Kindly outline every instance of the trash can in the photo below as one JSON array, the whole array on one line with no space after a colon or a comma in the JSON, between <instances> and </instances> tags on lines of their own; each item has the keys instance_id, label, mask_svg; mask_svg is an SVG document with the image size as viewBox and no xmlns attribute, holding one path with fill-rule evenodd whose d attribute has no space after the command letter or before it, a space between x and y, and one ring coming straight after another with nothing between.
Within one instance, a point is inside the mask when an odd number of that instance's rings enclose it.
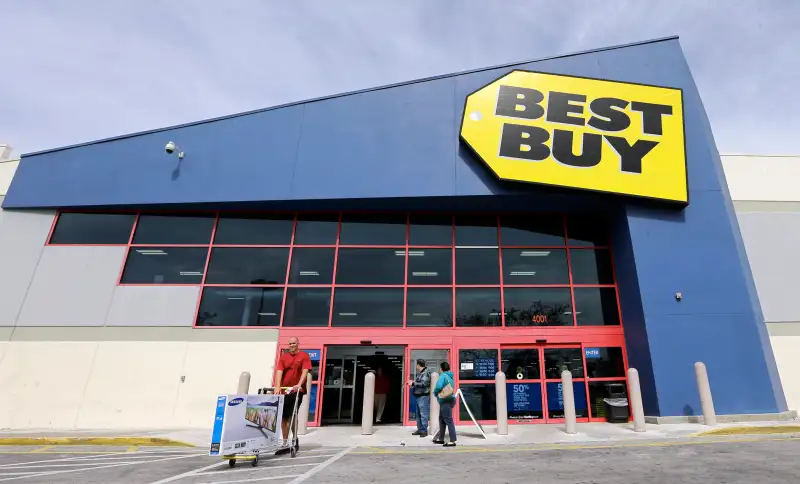
<instances>
[{"instance_id":1,"label":"trash can","mask_svg":"<svg viewBox=\"0 0 800 484\"><path fill-rule=\"evenodd\" d=\"M605 414L608 423L623 423L628 422L630 417L629 404L625 387L623 384L607 384L608 397L604 399L605 407Z\"/></svg>"}]
</instances>

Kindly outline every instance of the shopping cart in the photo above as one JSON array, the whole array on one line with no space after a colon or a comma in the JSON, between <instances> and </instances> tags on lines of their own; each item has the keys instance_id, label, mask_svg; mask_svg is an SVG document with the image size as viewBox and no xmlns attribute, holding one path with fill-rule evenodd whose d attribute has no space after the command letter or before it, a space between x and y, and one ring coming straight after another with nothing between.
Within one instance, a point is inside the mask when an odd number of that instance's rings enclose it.
<instances>
[{"instance_id":1,"label":"shopping cart","mask_svg":"<svg viewBox=\"0 0 800 484\"><path fill-rule=\"evenodd\" d=\"M298 406L299 398L295 398L289 427L290 439L280 439L277 444L264 446L256 449L250 449L244 452L224 455L221 458L228 461L230 467L235 467L237 460L250 460L253 467L258 465L260 455L274 453L283 450L288 450L292 458L296 457L299 447L299 441L297 431L297 424ZM263 387L258 390L258 394L274 394L274 387ZM282 390L289 390L294 387L281 387ZM284 395L279 395L283 399ZM280 429L280 420L278 423Z\"/></svg>"}]
</instances>

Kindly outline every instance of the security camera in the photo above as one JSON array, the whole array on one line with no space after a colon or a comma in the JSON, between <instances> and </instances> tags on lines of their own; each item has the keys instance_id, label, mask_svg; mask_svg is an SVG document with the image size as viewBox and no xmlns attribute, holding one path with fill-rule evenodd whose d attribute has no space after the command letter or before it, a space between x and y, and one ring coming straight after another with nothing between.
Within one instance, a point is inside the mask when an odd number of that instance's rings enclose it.
<instances>
[{"instance_id":1,"label":"security camera","mask_svg":"<svg viewBox=\"0 0 800 484\"><path fill-rule=\"evenodd\" d=\"M179 159L183 159L184 155L183 151L180 151L180 148L172 141L170 141L166 144L165 149L166 153L171 154L172 154L177 150L179 151L178 155Z\"/></svg>"}]
</instances>

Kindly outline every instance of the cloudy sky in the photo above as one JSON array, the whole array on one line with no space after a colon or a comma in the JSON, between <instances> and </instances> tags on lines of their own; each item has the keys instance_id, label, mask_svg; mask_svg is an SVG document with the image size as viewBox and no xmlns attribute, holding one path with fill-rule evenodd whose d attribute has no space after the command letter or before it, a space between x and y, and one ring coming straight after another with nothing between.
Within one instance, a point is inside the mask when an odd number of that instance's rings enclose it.
<instances>
[{"instance_id":1,"label":"cloudy sky","mask_svg":"<svg viewBox=\"0 0 800 484\"><path fill-rule=\"evenodd\" d=\"M724 153L800 154L800 27L800 0L315 0L1 0L0 74L0 142L10 142L18 154L250 110L282 103L434 75L678 34L709 113L719 149Z\"/></svg>"}]
</instances>

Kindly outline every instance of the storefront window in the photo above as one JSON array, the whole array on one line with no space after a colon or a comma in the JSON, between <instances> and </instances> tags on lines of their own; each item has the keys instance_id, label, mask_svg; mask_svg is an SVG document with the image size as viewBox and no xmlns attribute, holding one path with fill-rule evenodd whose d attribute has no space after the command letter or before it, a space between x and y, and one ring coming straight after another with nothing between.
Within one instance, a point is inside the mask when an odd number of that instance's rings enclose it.
<instances>
[{"instance_id":1,"label":"storefront window","mask_svg":"<svg viewBox=\"0 0 800 484\"><path fill-rule=\"evenodd\" d=\"M612 326L620 324L619 314L616 296L616 290L612 287L594 288L580 287L574 289L575 303L577 315L577 324L580 326L595 326L610 325Z\"/></svg>"},{"instance_id":2,"label":"storefront window","mask_svg":"<svg viewBox=\"0 0 800 484\"><path fill-rule=\"evenodd\" d=\"M196 323L199 326L279 326L284 288L247 288L225 287L207 287L203 292Z\"/></svg>"},{"instance_id":3,"label":"storefront window","mask_svg":"<svg viewBox=\"0 0 800 484\"><path fill-rule=\"evenodd\" d=\"M407 214L343 214L341 226L340 245L374 245L403 246L406 242L406 232Z\"/></svg>"},{"instance_id":4,"label":"storefront window","mask_svg":"<svg viewBox=\"0 0 800 484\"><path fill-rule=\"evenodd\" d=\"M138 220L133 240L133 244L143 244L160 245L164 244L177 245L209 245L215 221L215 215L165 215L141 214Z\"/></svg>"},{"instance_id":5,"label":"storefront window","mask_svg":"<svg viewBox=\"0 0 800 484\"><path fill-rule=\"evenodd\" d=\"M452 289L448 288L409 288L407 294L407 298L406 321L408 326L423 327L452 327L453 323L452 312Z\"/></svg>"},{"instance_id":6,"label":"storefront window","mask_svg":"<svg viewBox=\"0 0 800 484\"><path fill-rule=\"evenodd\" d=\"M127 245L130 240L131 233L136 216L135 214L91 213L78 213L66 212L60 214L54 230L50 239L50 244L91 245Z\"/></svg>"},{"instance_id":7,"label":"storefront window","mask_svg":"<svg viewBox=\"0 0 800 484\"><path fill-rule=\"evenodd\" d=\"M608 348L585 348L584 352L586 361L587 371L588 378L602 378L625 377L625 370L622 347L610 347Z\"/></svg>"},{"instance_id":8,"label":"storefront window","mask_svg":"<svg viewBox=\"0 0 800 484\"><path fill-rule=\"evenodd\" d=\"M426 248L424 249L410 249L408 252L408 285L450 285L452 280L452 249L434 249Z\"/></svg>"},{"instance_id":9,"label":"storefront window","mask_svg":"<svg viewBox=\"0 0 800 484\"><path fill-rule=\"evenodd\" d=\"M453 220L452 215L424 214L410 214L409 237L409 245L414 246L451 246L453 242L453 232L452 228Z\"/></svg>"},{"instance_id":10,"label":"storefront window","mask_svg":"<svg viewBox=\"0 0 800 484\"><path fill-rule=\"evenodd\" d=\"M505 285L569 285L570 281L566 250L560 249L514 249L502 249L503 281Z\"/></svg>"},{"instance_id":11,"label":"storefront window","mask_svg":"<svg viewBox=\"0 0 800 484\"><path fill-rule=\"evenodd\" d=\"M358 326L381 327L402 326L403 316L403 290L391 288L336 288L334 295L334 305L332 326Z\"/></svg>"},{"instance_id":12,"label":"storefront window","mask_svg":"<svg viewBox=\"0 0 800 484\"><path fill-rule=\"evenodd\" d=\"M459 405L459 417L462 422L470 422L470 416L464 404L465 401L476 420L497 420L496 405L496 392L495 383L490 384L465 384L460 387L463 396L463 400Z\"/></svg>"},{"instance_id":13,"label":"storefront window","mask_svg":"<svg viewBox=\"0 0 800 484\"><path fill-rule=\"evenodd\" d=\"M339 248L336 278L336 284L381 285L403 285L405 270L405 249L369 249Z\"/></svg>"},{"instance_id":14,"label":"storefront window","mask_svg":"<svg viewBox=\"0 0 800 484\"><path fill-rule=\"evenodd\" d=\"M207 248L181 247L155 247L142 246L132 248L129 252L120 283L129 284L201 284L203 277L203 273L208 252Z\"/></svg>"},{"instance_id":15,"label":"storefront window","mask_svg":"<svg viewBox=\"0 0 800 484\"><path fill-rule=\"evenodd\" d=\"M306 248L301 247L292 249L291 258L291 269L289 277L289 284L306 285L331 284L333 278L334 260L336 253L335 248Z\"/></svg>"},{"instance_id":16,"label":"storefront window","mask_svg":"<svg viewBox=\"0 0 800 484\"><path fill-rule=\"evenodd\" d=\"M498 353L496 349L461 349L459 352L459 380L494 380L498 367Z\"/></svg>"},{"instance_id":17,"label":"storefront window","mask_svg":"<svg viewBox=\"0 0 800 484\"><path fill-rule=\"evenodd\" d=\"M544 215L525 214L521 215L500 215L500 221L501 241L503 246L510 247L514 246L523 247L555 247L564 246L565 242L564 233L564 220L562 216L556 215Z\"/></svg>"},{"instance_id":18,"label":"storefront window","mask_svg":"<svg viewBox=\"0 0 800 484\"><path fill-rule=\"evenodd\" d=\"M219 219L214 238L214 245L279 245L288 246L291 242L294 219L293 214L260 215L242 214L222 214Z\"/></svg>"},{"instance_id":19,"label":"storefront window","mask_svg":"<svg viewBox=\"0 0 800 484\"><path fill-rule=\"evenodd\" d=\"M465 327L472 326L501 326L501 307L500 292L499 288L458 288L456 291L456 325Z\"/></svg>"},{"instance_id":20,"label":"storefront window","mask_svg":"<svg viewBox=\"0 0 800 484\"><path fill-rule=\"evenodd\" d=\"M122 245L129 248L120 283L157 285L162 284L198 285L202 288L272 286L285 290L281 326L487 327L554 326L617 326L621 324L607 227L603 218L539 214L448 214L410 213L380 214L340 213L216 213L189 214L145 213L140 214L60 213L49 243ZM210 315L215 312L210 298L204 307ZM331 295L336 293L338 306L331 310Z\"/></svg>"},{"instance_id":21,"label":"storefront window","mask_svg":"<svg viewBox=\"0 0 800 484\"><path fill-rule=\"evenodd\" d=\"M506 310L505 319L507 326L573 326L572 304L569 288L504 288L505 306Z\"/></svg>"},{"instance_id":22,"label":"storefront window","mask_svg":"<svg viewBox=\"0 0 800 484\"><path fill-rule=\"evenodd\" d=\"M539 380L541 376L539 356L539 349L502 349L501 356L502 367L508 381L515 380Z\"/></svg>"},{"instance_id":23,"label":"storefront window","mask_svg":"<svg viewBox=\"0 0 800 484\"><path fill-rule=\"evenodd\" d=\"M339 218L338 214L326 214L314 215L300 214L297 217L294 239L294 245L334 245L337 241L339 224L338 222Z\"/></svg>"},{"instance_id":24,"label":"storefront window","mask_svg":"<svg viewBox=\"0 0 800 484\"><path fill-rule=\"evenodd\" d=\"M583 359L582 353L580 348L544 348L545 376L548 379L561 379L561 373L564 371L570 371L573 378L584 378Z\"/></svg>"},{"instance_id":25,"label":"storefront window","mask_svg":"<svg viewBox=\"0 0 800 484\"><path fill-rule=\"evenodd\" d=\"M289 252L289 248L213 248L206 278L206 284L275 285L281 285L285 283Z\"/></svg>"},{"instance_id":26,"label":"storefront window","mask_svg":"<svg viewBox=\"0 0 800 484\"><path fill-rule=\"evenodd\" d=\"M607 285L614 284L614 276L610 252L604 249L593 250L589 249L570 249L570 260L574 284L586 284Z\"/></svg>"}]
</instances>

